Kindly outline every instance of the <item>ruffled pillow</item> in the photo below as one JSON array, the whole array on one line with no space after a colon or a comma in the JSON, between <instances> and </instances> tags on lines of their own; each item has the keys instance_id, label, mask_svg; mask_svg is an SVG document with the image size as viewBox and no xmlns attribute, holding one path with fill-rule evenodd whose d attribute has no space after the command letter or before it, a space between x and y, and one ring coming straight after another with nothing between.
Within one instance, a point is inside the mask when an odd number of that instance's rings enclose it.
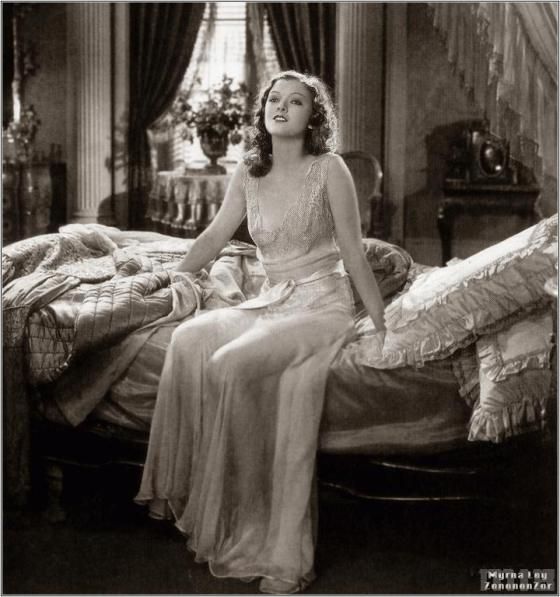
<instances>
[{"instance_id":1,"label":"ruffled pillow","mask_svg":"<svg viewBox=\"0 0 560 597\"><path fill-rule=\"evenodd\" d=\"M522 370L518 373L510 375L502 381L493 381L481 368L480 373L480 398L473 410L469 426L469 440L488 441L499 443L512 436L542 429L547 415L547 403L551 393L552 373L550 369L528 369Z\"/></svg>"},{"instance_id":2,"label":"ruffled pillow","mask_svg":"<svg viewBox=\"0 0 560 597\"><path fill-rule=\"evenodd\" d=\"M512 324L498 332L484 336L476 342L476 350L479 366L479 396L472 413L469 431L469 439L499 442L509 437L541 428L546 418L547 401L551 396L552 373L550 369L551 361L553 322L551 311L549 309L531 315L518 322Z\"/></svg>"},{"instance_id":3,"label":"ruffled pillow","mask_svg":"<svg viewBox=\"0 0 560 597\"><path fill-rule=\"evenodd\" d=\"M550 310L532 314L501 331L481 337L476 344L481 369L489 379L497 382L505 380L508 376L519 372L525 369L541 369L549 366L551 356L553 324L552 314Z\"/></svg>"},{"instance_id":4,"label":"ruffled pillow","mask_svg":"<svg viewBox=\"0 0 560 597\"><path fill-rule=\"evenodd\" d=\"M407 251L400 247L378 239L370 238L365 238L362 243L366 258L374 274L383 298L389 298L405 286L410 268L413 264L413 260ZM354 292L357 304L360 304L358 293Z\"/></svg>"},{"instance_id":5,"label":"ruffled pillow","mask_svg":"<svg viewBox=\"0 0 560 597\"><path fill-rule=\"evenodd\" d=\"M376 366L394 367L407 365L420 366L425 361L447 357L459 348L469 344L482 334L490 332L548 303L549 299L543 290L546 280L554 275L557 258L557 214L454 265L430 271L416 280L408 291L391 303L386 310L385 317L388 329L382 354L370 355ZM361 354L367 360L367 355Z\"/></svg>"},{"instance_id":6,"label":"ruffled pillow","mask_svg":"<svg viewBox=\"0 0 560 597\"><path fill-rule=\"evenodd\" d=\"M459 395L464 398L469 407L473 408L478 401L480 396L479 375L479 364L476 351L476 344L471 344L463 349L456 351L452 357L453 372L459 385Z\"/></svg>"}]
</instances>

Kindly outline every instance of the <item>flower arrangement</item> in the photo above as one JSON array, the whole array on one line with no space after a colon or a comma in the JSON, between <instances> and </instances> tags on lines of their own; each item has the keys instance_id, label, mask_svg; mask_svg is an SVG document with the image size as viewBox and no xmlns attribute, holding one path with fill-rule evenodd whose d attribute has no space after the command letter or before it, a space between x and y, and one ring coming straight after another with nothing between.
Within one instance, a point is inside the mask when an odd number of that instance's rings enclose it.
<instances>
[{"instance_id":1,"label":"flower arrangement","mask_svg":"<svg viewBox=\"0 0 560 597\"><path fill-rule=\"evenodd\" d=\"M243 138L242 131L244 126L249 124L251 117L246 105L248 93L246 86L242 83L234 89L232 78L224 75L220 83L207 91L207 98L195 107L191 105L185 91L180 91L169 111L169 125L175 127L181 127L182 138L193 141L193 128L200 139L216 137L224 138L233 144L239 144Z\"/></svg>"}]
</instances>

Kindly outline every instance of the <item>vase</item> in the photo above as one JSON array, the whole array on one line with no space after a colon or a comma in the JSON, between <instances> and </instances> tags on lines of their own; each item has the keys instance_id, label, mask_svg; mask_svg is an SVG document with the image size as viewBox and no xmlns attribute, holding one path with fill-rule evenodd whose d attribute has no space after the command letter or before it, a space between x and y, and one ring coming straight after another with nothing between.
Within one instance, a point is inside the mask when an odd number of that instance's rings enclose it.
<instances>
[{"instance_id":1,"label":"vase","mask_svg":"<svg viewBox=\"0 0 560 597\"><path fill-rule=\"evenodd\" d=\"M205 172L212 174L226 174L226 169L217 163L218 159L226 155L228 147L228 133L204 132L200 137L201 149L210 162L205 168Z\"/></svg>"}]
</instances>

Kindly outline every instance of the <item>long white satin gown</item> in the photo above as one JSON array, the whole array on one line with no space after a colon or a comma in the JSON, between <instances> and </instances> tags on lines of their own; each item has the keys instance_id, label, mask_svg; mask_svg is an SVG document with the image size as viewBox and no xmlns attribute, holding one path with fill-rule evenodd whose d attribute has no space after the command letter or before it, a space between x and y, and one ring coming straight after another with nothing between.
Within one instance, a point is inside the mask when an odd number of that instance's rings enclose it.
<instances>
[{"instance_id":1,"label":"long white satin gown","mask_svg":"<svg viewBox=\"0 0 560 597\"><path fill-rule=\"evenodd\" d=\"M311 163L299 196L288 208L281 225L275 230L264 230L259 209L259 180L246 173L244 186L247 204L248 226L268 278L260 295L238 306L209 311L180 325L172 336L161 377L142 482L136 501L149 504L152 516L167 517L171 510L178 528L188 536L188 547L195 552L197 561L208 561L211 572L218 577L234 577L246 580L261 577L260 590L271 593L288 593L302 590L314 577L315 511L314 472L319 429L329 363L352 333L354 308L351 289L334 236L334 226L327 195L328 164L335 154L322 154Z\"/></svg>"}]
</instances>

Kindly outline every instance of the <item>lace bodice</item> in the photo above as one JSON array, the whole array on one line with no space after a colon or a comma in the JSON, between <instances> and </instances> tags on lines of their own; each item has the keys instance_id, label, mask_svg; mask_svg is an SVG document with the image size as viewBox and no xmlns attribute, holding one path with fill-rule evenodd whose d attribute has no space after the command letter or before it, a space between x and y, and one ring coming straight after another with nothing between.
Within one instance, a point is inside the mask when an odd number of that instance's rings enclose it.
<instances>
[{"instance_id":1,"label":"lace bodice","mask_svg":"<svg viewBox=\"0 0 560 597\"><path fill-rule=\"evenodd\" d=\"M312 263L330 255L339 258L334 232L334 224L327 194L327 180L328 164L335 154L325 154L316 158L311 164L306 174L303 186L294 202L290 205L285 213L281 224L273 230L265 229L259 209L259 179L246 174L245 184L247 207L248 229L257 246L259 258L267 271L274 270L276 265L286 266L290 262L297 264Z\"/></svg>"}]
</instances>

